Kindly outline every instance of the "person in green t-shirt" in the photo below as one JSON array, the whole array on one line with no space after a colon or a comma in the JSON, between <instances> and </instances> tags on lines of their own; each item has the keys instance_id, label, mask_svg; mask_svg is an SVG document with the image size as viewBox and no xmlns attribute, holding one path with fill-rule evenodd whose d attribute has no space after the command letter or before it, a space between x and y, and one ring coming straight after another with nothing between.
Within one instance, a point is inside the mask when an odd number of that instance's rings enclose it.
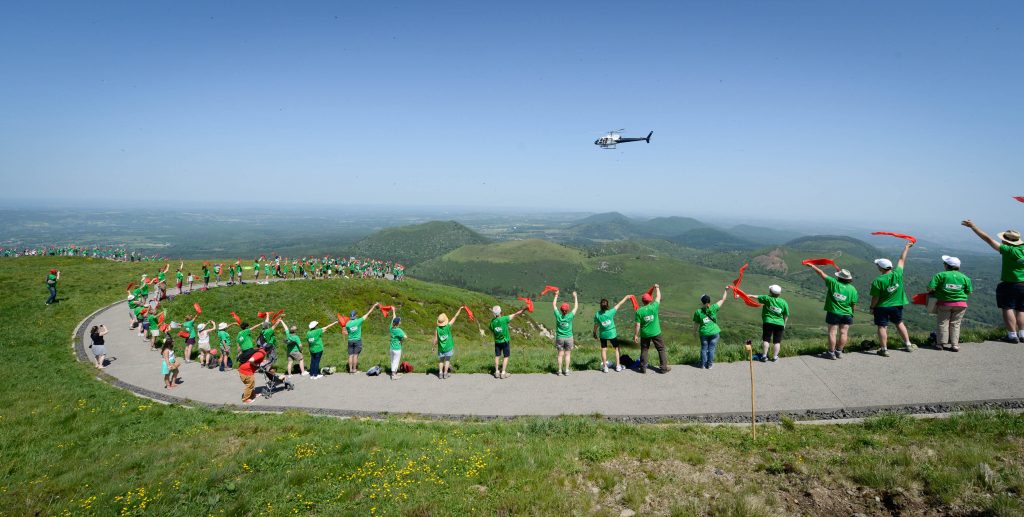
<instances>
[{"instance_id":1,"label":"person in green t-shirt","mask_svg":"<svg viewBox=\"0 0 1024 517\"><path fill-rule=\"evenodd\" d=\"M189 315L183 322L181 327L188 332L188 336L186 339L186 344L184 352L185 363L191 363L191 354L193 345L195 345L197 336L196 325L196 321L197 314Z\"/></svg>"},{"instance_id":2,"label":"person in green t-shirt","mask_svg":"<svg viewBox=\"0 0 1024 517\"><path fill-rule=\"evenodd\" d=\"M228 269L229 275L229 280L228 285L233 285L235 280L235 273L236 275L234 264L230 264Z\"/></svg>"},{"instance_id":3,"label":"person in green t-shirt","mask_svg":"<svg viewBox=\"0 0 1024 517\"><path fill-rule=\"evenodd\" d=\"M202 267L203 285L203 290L208 290L209 286L210 276L210 269L208 265L204 264Z\"/></svg>"},{"instance_id":4,"label":"person in green t-shirt","mask_svg":"<svg viewBox=\"0 0 1024 517\"><path fill-rule=\"evenodd\" d=\"M555 291L553 301L553 305L555 321L555 344L557 355L557 370L562 376L567 376L571 362L571 352L574 347L573 328L573 321L578 309L578 297L575 291L572 293L574 301L573 306L571 311L568 303L558 304L559 291ZM565 366L563 370L563 358Z\"/></svg>"},{"instance_id":5,"label":"person in green t-shirt","mask_svg":"<svg viewBox=\"0 0 1024 517\"><path fill-rule=\"evenodd\" d=\"M298 363L300 375L308 375L304 365L304 359L301 348L302 342L297 332L297 326L288 326L282 318L278 322L284 331L286 338L286 349L288 356L286 368L286 376L290 376L293 371L293 363Z\"/></svg>"},{"instance_id":6,"label":"person in green t-shirt","mask_svg":"<svg viewBox=\"0 0 1024 517\"><path fill-rule=\"evenodd\" d=\"M390 348L389 352L391 368L390 373L391 380L396 380L403 375L398 371L402 353L402 343L407 337L404 331L400 328L401 318L396 315L392 320L391 325L389 330L390 334Z\"/></svg>"},{"instance_id":7,"label":"person in green t-shirt","mask_svg":"<svg viewBox=\"0 0 1024 517\"><path fill-rule=\"evenodd\" d=\"M648 366L648 355L649 349L653 344L659 356L659 365L658 372L663 374L669 372L671 368L668 363L668 359L661 332L659 314L661 298L660 284L656 284L652 287L654 296L650 291L641 296L642 307L637 310L634 318L635 324L634 343L638 343L641 347L639 373L645 374Z\"/></svg>"},{"instance_id":8,"label":"person in green t-shirt","mask_svg":"<svg viewBox=\"0 0 1024 517\"><path fill-rule=\"evenodd\" d=\"M450 377L450 364L454 351L454 342L451 330L451 327L455 322L462 311L464 307L460 307L455 314L450 320L444 312L438 316L433 343L437 348L439 364L438 367L438 379L446 379Z\"/></svg>"},{"instance_id":9,"label":"person in green t-shirt","mask_svg":"<svg viewBox=\"0 0 1024 517\"><path fill-rule=\"evenodd\" d=\"M507 316L502 316L502 311L501 307L496 305L491 309L494 316L489 325L489 327L494 337L495 363L494 378L499 379L507 378L511 375L507 373L507 365L510 354L510 336L509 323L516 317L523 313L526 309L522 309ZM499 362L501 366L499 369Z\"/></svg>"},{"instance_id":10,"label":"person in green t-shirt","mask_svg":"<svg viewBox=\"0 0 1024 517\"><path fill-rule=\"evenodd\" d=\"M254 271L254 281L259 282L260 268L259 258L255 258L253 262L253 266L252 267Z\"/></svg>"},{"instance_id":11,"label":"person in green t-shirt","mask_svg":"<svg viewBox=\"0 0 1024 517\"><path fill-rule=\"evenodd\" d=\"M895 267L889 259L876 259L874 263L882 274L873 281L870 288L871 300L870 306L877 329L880 348L877 353L881 356L888 357L888 325L890 321L895 324L897 330L904 341L906 352L912 352L914 347L910 339L908 331L903 321L903 307L909 303L904 284L904 268L909 250L914 245L913 241L908 241Z\"/></svg>"},{"instance_id":12,"label":"person in green t-shirt","mask_svg":"<svg viewBox=\"0 0 1024 517\"><path fill-rule=\"evenodd\" d=\"M353 309L350 313L350 318L343 328L348 337L348 372L351 374L360 373L358 366L359 354L361 353L363 346L361 335L363 323L374 310L380 307L380 303L376 303L361 317L357 317L357 311Z\"/></svg>"},{"instance_id":13,"label":"person in green t-shirt","mask_svg":"<svg viewBox=\"0 0 1024 517\"><path fill-rule=\"evenodd\" d=\"M936 348L943 349L949 348L953 352L959 351L959 345L960 327L967 308L967 300L973 289L971 279L959 271L961 264L960 258L943 255L944 271L933 276L928 286L928 293L936 299L935 311L937 316Z\"/></svg>"},{"instance_id":14,"label":"person in green t-shirt","mask_svg":"<svg viewBox=\"0 0 1024 517\"><path fill-rule=\"evenodd\" d=\"M56 303L57 289L57 283L60 278L60 272L56 269L51 269L46 278L46 285L49 292L49 296L45 303L45 305Z\"/></svg>"},{"instance_id":15,"label":"person in green t-shirt","mask_svg":"<svg viewBox=\"0 0 1024 517\"><path fill-rule=\"evenodd\" d=\"M853 322L853 317L858 299L858 292L852 284L853 278L850 272L844 268L836 272L834 278L828 275L815 265L807 264L823 279L826 285L826 296L824 308L826 312L826 323L828 327L828 341L829 349L825 356L829 359L840 359L847 343L849 327Z\"/></svg>"},{"instance_id":16,"label":"person in green t-shirt","mask_svg":"<svg viewBox=\"0 0 1024 517\"><path fill-rule=\"evenodd\" d=\"M700 300L702 305L694 314L692 319L694 332L700 344L699 368L712 369L717 345L721 330L717 321L719 310L726 300L728 292L727 287L719 301L712 303L710 295L704 294Z\"/></svg>"},{"instance_id":17,"label":"person in green t-shirt","mask_svg":"<svg viewBox=\"0 0 1024 517\"><path fill-rule=\"evenodd\" d=\"M970 220L966 220L961 223L970 229L1002 256L1002 262L1000 282L997 286L996 293L997 306L1002 311L1007 333L1006 342L1017 343L1024 341L1024 242L1019 231L1009 230L997 234L1000 241L995 240L979 228Z\"/></svg>"},{"instance_id":18,"label":"person in green t-shirt","mask_svg":"<svg viewBox=\"0 0 1024 517\"><path fill-rule=\"evenodd\" d=\"M254 344L248 322L242 322L240 325L240 330L235 339L237 348L236 353L239 354L243 351L253 348Z\"/></svg>"},{"instance_id":19,"label":"person in green t-shirt","mask_svg":"<svg viewBox=\"0 0 1024 517\"><path fill-rule=\"evenodd\" d=\"M309 323L309 329L305 336L308 344L311 357L310 376L311 379L318 379L322 377L320 371L320 360L324 351L323 333L331 327L339 323L336 321L322 328L318 328L319 323L316 320Z\"/></svg>"},{"instance_id":20,"label":"person in green t-shirt","mask_svg":"<svg viewBox=\"0 0 1024 517\"><path fill-rule=\"evenodd\" d=\"M184 273L182 269L183 267L183 263L177 270L175 274L176 284L177 290L179 295L183 294L184 277L185 277Z\"/></svg>"},{"instance_id":21,"label":"person in green t-shirt","mask_svg":"<svg viewBox=\"0 0 1024 517\"><path fill-rule=\"evenodd\" d=\"M614 349L615 357L615 371L619 373L623 369L620 362L620 349L617 343L617 330L615 324L614 318L618 310L629 298L628 294L620 300L614 307L611 307L609 300L605 298L600 300L600 308L594 317L594 322L593 337L599 340L601 348L601 369L603 373L608 373L607 348L610 343Z\"/></svg>"},{"instance_id":22,"label":"person in green t-shirt","mask_svg":"<svg viewBox=\"0 0 1024 517\"><path fill-rule=\"evenodd\" d=\"M230 368L230 346L232 340L230 334L226 331L229 327L238 325L235 323L229 324L225 322L222 322L218 324L216 335L217 335L219 342L219 371L223 372L226 369Z\"/></svg>"},{"instance_id":23,"label":"person in green t-shirt","mask_svg":"<svg viewBox=\"0 0 1024 517\"><path fill-rule=\"evenodd\" d=\"M778 361L780 350L785 328L790 314L787 301L781 297L782 287L774 284L769 286L769 295L749 295L762 305L761 315L762 319L762 344L763 350L761 354L757 354L753 357L763 362L769 361L769 348L774 345L773 355L770 360L774 362Z\"/></svg>"}]
</instances>

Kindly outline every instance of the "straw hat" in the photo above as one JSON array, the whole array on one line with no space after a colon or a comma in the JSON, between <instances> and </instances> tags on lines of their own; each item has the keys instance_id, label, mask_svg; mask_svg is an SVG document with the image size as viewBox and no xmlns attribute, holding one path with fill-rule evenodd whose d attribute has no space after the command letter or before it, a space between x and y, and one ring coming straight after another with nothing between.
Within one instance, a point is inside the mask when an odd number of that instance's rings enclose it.
<instances>
[{"instance_id":1,"label":"straw hat","mask_svg":"<svg viewBox=\"0 0 1024 517\"><path fill-rule=\"evenodd\" d=\"M1006 230L1008 231L998 233L998 236L1003 242L1007 244L1016 246L1024 244L1024 241L1022 241L1020 232L1015 230Z\"/></svg>"},{"instance_id":2,"label":"straw hat","mask_svg":"<svg viewBox=\"0 0 1024 517\"><path fill-rule=\"evenodd\" d=\"M448 316L443 313L438 316L437 321L437 326L444 326L448 324L449 320Z\"/></svg>"},{"instance_id":3,"label":"straw hat","mask_svg":"<svg viewBox=\"0 0 1024 517\"><path fill-rule=\"evenodd\" d=\"M845 280L851 280L853 279L852 275L849 270L845 269L841 269L841 270L835 273L835 276L840 279Z\"/></svg>"},{"instance_id":4,"label":"straw hat","mask_svg":"<svg viewBox=\"0 0 1024 517\"><path fill-rule=\"evenodd\" d=\"M228 324L226 322L222 322L218 324L218 330L224 330L228 328Z\"/></svg>"}]
</instances>

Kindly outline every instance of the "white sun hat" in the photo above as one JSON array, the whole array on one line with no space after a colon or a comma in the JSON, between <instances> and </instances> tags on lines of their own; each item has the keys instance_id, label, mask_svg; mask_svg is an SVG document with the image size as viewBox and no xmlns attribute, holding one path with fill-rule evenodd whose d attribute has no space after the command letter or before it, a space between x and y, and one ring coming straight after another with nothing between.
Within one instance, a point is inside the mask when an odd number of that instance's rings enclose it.
<instances>
[{"instance_id":1,"label":"white sun hat","mask_svg":"<svg viewBox=\"0 0 1024 517\"><path fill-rule=\"evenodd\" d=\"M946 255L942 255L942 261L949 266L958 268L961 266L961 262L959 258Z\"/></svg>"}]
</instances>

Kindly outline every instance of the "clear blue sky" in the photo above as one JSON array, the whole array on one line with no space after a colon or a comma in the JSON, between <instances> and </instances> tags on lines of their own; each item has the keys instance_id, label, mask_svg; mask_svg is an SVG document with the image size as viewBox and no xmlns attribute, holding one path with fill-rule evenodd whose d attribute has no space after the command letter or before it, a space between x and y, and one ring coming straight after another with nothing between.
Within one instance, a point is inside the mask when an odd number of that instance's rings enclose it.
<instances>
[{"instance_id":1,"label":"clear blue sky","mask_svg":"<svg viewBox=\"0 0 1024 517\"><path fill-rule=\"evenodd\" d=\"M765 206L774 218L908 219L973 217L989 221L1019 220L1021 207L1009 195L1024 195L1022 140L1024 133L1024 3L1014 1L792 2L399 2L6 2L0 13L0 172L4 198L138 199L140 195L189 196L202 200L249 199L278 204L318 203L488 206L663 213L710 217L732 213L736 204ZM631 136L656 131L651 144L633 143L605 152L591 144L604 131L621 127Z\"/></svg>"}]
</instances>

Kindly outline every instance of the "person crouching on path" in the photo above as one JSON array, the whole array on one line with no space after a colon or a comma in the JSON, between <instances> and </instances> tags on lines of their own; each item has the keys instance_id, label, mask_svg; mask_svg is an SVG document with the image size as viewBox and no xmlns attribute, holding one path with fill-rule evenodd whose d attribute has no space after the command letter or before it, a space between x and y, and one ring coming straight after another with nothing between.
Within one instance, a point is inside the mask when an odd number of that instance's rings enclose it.
<instances>
[{"instance_id":1,"label":"person crouching on path","mask_svg":"<svg viewBox=\"0 0 1024 517\"><path fill-rule=\"evenodd\" d=\"M249 359L238 366L238 374L244 386L242 398L242 402L248 404L254 402L253 390L255 385L255 373L256 369L266 357L266 353L263 348L258 348L249 358Z\"/></svg>"},{"instance_id":2,"label":"person crouching on path","mask_svg":"<svg viewBox=\"0 0 1024 517\"><path fill-rule=\"evenodd\" d=\"M310 378L315 380L321 378L320 363L324 348L323 337L323 333L331 327L339 323L336 321L322 328L318 328L319 323L316 321L311 321L308 326L308 330L305 336L309 346L309 350L311 355Z\"/></svg>"},{"instance_id":3,"label":"person crouching on path","mask_svg":"<svg viewBox=\"0 0 1024 517\"><path fill-rule=\"evenodd\" d=\"M945 270L933 276L928 286L928 293L936 298L937 331L936 336L936 348L945 349L955 352L959 351L959 340L961 323L967 309L967 300L973 289L971 279L959 271L962 262L958 258L944 255L942 259Z\"/></svg>"},{"instance_id":4,"label":"person crouching on path","mask_svg":"<svg viewBox=\"0 0 1024 517\"><path fill-rule=\"evenodd\" d=\"M162 360L161 371L164 377L165 389L171 389L175 387L177 383L179 369L182 361L175 356L172 336L168 335L163 338L161 352Z\"/></svg>"},{"instance_id":5,"label":"person crouching on path","mask_svg":"<svg viewBox=\"0 0 1024 517\"><path fill-rule=\"evenodd\" d=\"M881 356L888 357L888 334L887 329L890 321L895 324L897 330L905 343L906 352L912 352L913 348L908 331L903 321L903 310L905 305L909 303L909 299L906 294L904 282L904 267L909 249L913 246L913 242L908 241L895 267L889 259L876 259L874 263L882 274L871 283L871 308L877 329L880 348L877 353Z\"/></svg>"},{"instance_id":6,"label":"person crouching on path","mask_svg":"<svg viewBox=\"0 0 1024 517\"><path fill-rule=\"evenodd\" d=\"M693 314L694 331L698 338L700 345L699 367L706 369L712 369L717 345L721 330L717 323L718 311L727 299L728 290L726 290L719 301L712 303L710 295L704 294L700 299L702 306Z\"/></svg>"},{"instance_id":7,"label":"person crouching on path","mask_svg":"<svg viewBox=\"0 0 1024 517\"><path fill-rule=\"evenodd\" d=\"M398 371L402 353L402 345L407 336L404 331L400 328L401 318L396 316L392 319L390 329L390 348L389 352L391 369L390 374L391 381L402 377L402 373Z\"/></svg>"},{"instance_id":8,"label":"person crouching on path","mask_svg":"<svg viewBox=\"0 0 1024 517\"><path fill-rule=\"evenodd\" d=\"M437 325L433 342L437 346L438 360L438 379L446 379L450 377L451 359L454 352L454 338L452 334L451 328L464 308L460 307L455 314L450 320L445 313L440 314L437 319Z\"/></svg>"},{"instance_id":9,"label":"person crouching on path","mask_svg":"<svg viewBox=\"0 0 1024 517\"><path fill-rule=\"evenodd\" d=\"M301 348L301 339L298 334L296 325L289 327L282 319L277 322L284 330L286 338L285 341L288 356L286 370L286 377L290 377L293 370L293 362L298 364L301 376L308 375L304 365L304 359Z\"/></svg>"},{"instance_id":10,"label":"person crouching on path","mask_svg":"<svg viewBox=\"0 0 1024 517\"><path fill-rule=\"evenodd\" d=\"M769 361L769 347L773 346L773 354L770 359L773 363L778 361L782 341L786 324L788 323L789 311L788 303L781 297L782 289L779 285L769 285L769 295L753 296L762 306L762 340L763 352L760 358L761 362Z\"/></svg>"},{"instance_id":11,"label":"person crouching on path","mask_svg":"<svg viewBox=\"0 0 1024 517\"><path fill-rule=\"evenodd\" d=\"M1009 230L997 234L1001 242L996 241L969 220L965 220L961 223L973 231L1002 256L1002 265L1000 281L996 290L996 298L998 307L1002 312L1007 331L1006 343L1018 343L1024 341L1024 242L1021 237L1021 233L1015 230Z\"/></svg>"},{"instance_id":12,"label":"person crouching on path","mask_svg":"<svg viewBox=\"0 0 1024 517\"><path fill-rule=\"evenodd\" d=\"M668 360L661 332L659 316L659 311L661 298L660 285L654 284L654 297L646 292L641 298L643 306L635 312L635 327L634 342L640 345L641 351L639 373L645 374L648 366L648 354L650 346L654 346L659 356L659 373L665 374L672 369L668 364Z\"/></svg>"},{"instance_id":13,"label":"person crouching on path","mask_svg":"<svg viewBox=\"0 0 1024 517\"><path fill-rule=\"evenodd\" d=\"M363 347L361 336L362 328L363 324L367 318L376 308L380 307L380 303L376 303L361 317L356 317L357 313L354 309L350 313L350 319L345 326L345 331L348 336L348 373L353 374L360 373L358 369L358 360Z\"/></svg>"},{"instance_id":14,"label":"person crouching on path","mask_svg":"<svg viewBox=\"0 0 1024 517\"><path fill-rule=\"evenodd\" d=\"M626 296L612 308L608 299L600 299L600 310L594 315L594 322L593 337L600 340L601 354L601 369L603 373L608 373L607 349L609 344L613 347L615 355L615 371L619 373L623 369L620 362L620 347L616 344L617 332L614 319L618 309L630 298Z\"/></svg>"},{"instance_id":15,"label":"person crouching on path","mask_svg":"<svg viewBox=\"0 0 1024 517\"><path fill-rule=\"evenodd\" d=\"M49 292L49 296L45 303L47 305L56 303L57 291L57 283L60 278L60 272L56 269L51 269L46 278L46 284Z\"/></svg>"},{"instance_id":16,"label":"person crouching on path","mask_svg":"<svg viewBox=\"0 0 1024 517\"><path fill-rule=\"evenodd\" d=\"M826 313L826 323L828 327L828 351L825 356L829 359L840 359L847 343L849 327L853 323L854 313L858 299L858 292L852 284L853 278L849 270L843 269L835 273L836 278L832 278L815 265L808 264L824 281L826 285L826 295L824 309Z\"/></svg>"},{"instance_id":17,"label":"person crouching on path","mask_svg":"<svg viewBox=\"0 0 1024 517\"><path fill-rule=\"evenodd\" d=\"M494 316L489 325L494 338L495 368L494 377L497 379L503 379L511 376L507 372L507 365L510 354L510 338L509 323L516 317L523 313L527 309L522 309L507 316L501 316L502 311L501 307L496 305L491 309ZM503 355L503 363L501 361Z\"/></svg>"},{"instance_id":18,"label":"person crouching on path","mask_svg":"<svg viewBox=\"0 0 1024 517\"><path fill-rule=\"evenodd\" d=\"M577 293L573 291L574 304L571 311L568 303L558 304L558 297L560 293L556 291L554 296L553 303L556 330L555 343L557 354L557 366L558 370L555 375L560 374L567 377L571 362L571 352L574 347L573 328L573 321L578 309L578 298ZM563 358L565 366L563 370Z\"/></svg>"}]
</instances>

